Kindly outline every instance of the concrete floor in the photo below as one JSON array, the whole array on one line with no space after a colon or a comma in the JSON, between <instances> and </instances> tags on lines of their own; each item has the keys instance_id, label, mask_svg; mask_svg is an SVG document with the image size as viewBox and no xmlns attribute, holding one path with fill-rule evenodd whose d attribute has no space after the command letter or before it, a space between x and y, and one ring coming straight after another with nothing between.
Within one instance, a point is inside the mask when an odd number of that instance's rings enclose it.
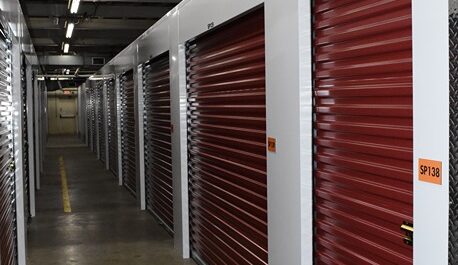
<instances>
[{"instance_id":1,"label":"concrete floor","mask_svg":"<svg viewBox=\"0 0 458 265\"><path fill-rule=\"evenodd\" d=\"M105 171L102 163L96 159L96 155L85 147L78 147L78 142L72 137L52 137L48 142L52 145L47 150L44 168L45 173L42 177L41 189L37 195L37 217L33 219L29 226L28 243L28 264L37 265L150 265L192 265L193 261L183 261L173 249L173 239L158 225L150 214L139 210L133 197L122 187L117 186L117 180L111 172ZM59 164L59 156L63 156L67 175L72 213L64 213Z\"/></svg>"}]
</instances>

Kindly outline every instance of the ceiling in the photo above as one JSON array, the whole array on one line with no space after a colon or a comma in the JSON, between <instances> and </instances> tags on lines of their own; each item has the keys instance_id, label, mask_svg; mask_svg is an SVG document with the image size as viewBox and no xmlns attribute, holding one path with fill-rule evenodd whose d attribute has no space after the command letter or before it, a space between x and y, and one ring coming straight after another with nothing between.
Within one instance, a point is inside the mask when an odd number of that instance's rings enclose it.
<instances>
[{"instance_id":1,"label":"ceiling","mask_svg":"<svg viewBox=\"0 0 458 265\"><path fill-rule=\"evenodd\" d=\"M48 75L58 75L63 74L65 70L71 70L69 75L86 76L92 74L102 66L93 63L93 58L103 58L107 62L133 41L176 5L181 0L81 0L77 14L70 14L69 7L69 0L20 0L23 11L27 21L31 37L43 68L44 73ZM74 22L76 26L71 39L65 39L67 22ZM64 54L62 47L64 41L70 44L69 54Z\"/></svg>"}]
</instances>

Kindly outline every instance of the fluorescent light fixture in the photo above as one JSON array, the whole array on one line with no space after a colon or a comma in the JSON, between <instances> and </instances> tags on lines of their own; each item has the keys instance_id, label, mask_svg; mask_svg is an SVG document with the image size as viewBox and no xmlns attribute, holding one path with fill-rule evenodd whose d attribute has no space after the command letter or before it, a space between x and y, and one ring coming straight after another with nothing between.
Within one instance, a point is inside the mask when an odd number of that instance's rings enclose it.
<instances>
[{"instance_id":1,"label":"fluorescent light fixture","mask_svg":"<svg viewBox=\"0 0 458 265\"><path fill-rule=\"evenodd\" d=\"M70 13L75 14L79 11L78 10L80 4L80 0L73 0L70 8Z\"/></svg>"},{"instance_id":2,"label":"fluorescent light fixture","mask_svg":"<svg viewBox=\"0 0 458 265\"><path fill-rule=\"evenodd\" d=\"M71 38L72 36L75 25L74 23L68 23L66 34L66 38Z\"/></svg>"},{"instance_id":3,"label":"fluorescent light fixture","mask_svg":"<svg viewBox=\"0 0 458 265\"><path fill-rule=\"evenodd\" d=\"M67 43L65 43L64 46L64 53L68 53L69 51L70 45Z\"/></svg>"},{"instance_id":4,"label":"fluorescent light fixture","mask_svg":"<svg viewBox=\"0 0 458 265\"><path fill-rule=\"evenodd\" d=\"M95 81L99 80L103 80L107 79L105 77L100 75L96 76L93 75L89 77L89 80Z\"/></svg>"}]
</instances>

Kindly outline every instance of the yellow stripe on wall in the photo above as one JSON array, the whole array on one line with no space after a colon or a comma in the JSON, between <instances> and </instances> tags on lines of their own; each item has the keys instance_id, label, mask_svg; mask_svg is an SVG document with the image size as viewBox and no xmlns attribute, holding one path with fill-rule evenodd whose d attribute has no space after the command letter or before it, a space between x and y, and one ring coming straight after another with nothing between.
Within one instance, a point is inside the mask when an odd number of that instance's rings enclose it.
<instances>
[{"instance_id":1,"label":"yellow stripe on wall","mask_svg":"<svg viewBox=\"0 0 458 265\"><path fill-rule=\"evenodd\" d=\"M63 208L65 213L71 213L72 211L71 206L69 193L68 186L67 174L66 172L64 160L63 156L60 156L59 160L60 166L61 184L62 194L63 204Z\"/></svg>"}]
</instances>

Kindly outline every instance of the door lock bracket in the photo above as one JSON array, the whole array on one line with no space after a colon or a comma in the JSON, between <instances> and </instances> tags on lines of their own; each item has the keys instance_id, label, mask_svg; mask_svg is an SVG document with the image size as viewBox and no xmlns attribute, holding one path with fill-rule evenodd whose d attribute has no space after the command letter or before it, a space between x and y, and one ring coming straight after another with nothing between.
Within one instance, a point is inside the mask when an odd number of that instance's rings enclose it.
<instances>
[{"instance_id":1,"label":"door lock bracket","mask_svg":"<svg viewBox=\"0 0 458 265\"><path fill-rule=\"evenodd\" d=\"M414 231L413 224L412 224L408 222L403 222L403 223L400 228L401 228L401 231L405 233L405 235L404 240L403 240L406 245L413 246L413 233Z\"/></svg>"}]
</instances>

